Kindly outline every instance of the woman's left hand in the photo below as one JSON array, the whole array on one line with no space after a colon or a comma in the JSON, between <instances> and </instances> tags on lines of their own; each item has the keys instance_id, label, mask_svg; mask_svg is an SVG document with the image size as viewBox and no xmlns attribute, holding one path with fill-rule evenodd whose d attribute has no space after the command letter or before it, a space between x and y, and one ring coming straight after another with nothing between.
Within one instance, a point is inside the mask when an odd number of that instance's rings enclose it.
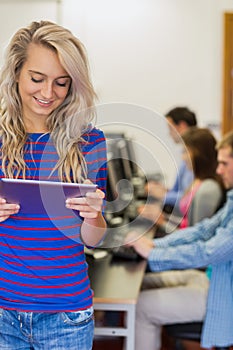
<instances>
[{"instance_id":1,"label":"woman's left hand","mask_svg":"<svg viewBox=\"0 0 233 350\"><path fill-rule=\"evenodd\" d=\"M94 192L88 192L85 197L80 197L70 198L66 200L66 206L67 208L79 211L79 215L84 218L90 219L94 219L97 218L100 213L102 213L103 204L103 200L105 196L104 192L99 189L98 189ZM88 180L87 179L84 183L90 184L92 183Z\"/></svg>"}]
</instances>

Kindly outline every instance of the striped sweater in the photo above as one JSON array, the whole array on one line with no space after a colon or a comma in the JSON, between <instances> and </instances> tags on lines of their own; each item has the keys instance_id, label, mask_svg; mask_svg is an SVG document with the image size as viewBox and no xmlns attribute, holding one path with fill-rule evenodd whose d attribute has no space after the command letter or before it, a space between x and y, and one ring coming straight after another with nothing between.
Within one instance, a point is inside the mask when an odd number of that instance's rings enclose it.
<instances>
[{"instance_id":1,"label":"striped sweater","mask_svg":"<svg viewBox=\"0 0 233 350\"><path fill-rule=\"evenodd\" d=\"M0 224L0 308L11 309L22 311L47 312L83 310L92 306L92 293L88 276L84 252L84 246L80 238L80 227L83 219L71 210L66 209L66 213L62 215L36 214L32 215L19 213L11 216ZM25 147L25 159L27 167L26 179L46 180L58 159L58 155L50 139L48 134L29 134ZM83 135L85 141L82 145L82 149L88 168L88 179L97 184L100 189L105 191L106 179L106 147L104 134L94 127L88 134ZM59 181L57 171L48 180ZM4 177L0 163L0 178Z\"/></svg>"}]
</instances>

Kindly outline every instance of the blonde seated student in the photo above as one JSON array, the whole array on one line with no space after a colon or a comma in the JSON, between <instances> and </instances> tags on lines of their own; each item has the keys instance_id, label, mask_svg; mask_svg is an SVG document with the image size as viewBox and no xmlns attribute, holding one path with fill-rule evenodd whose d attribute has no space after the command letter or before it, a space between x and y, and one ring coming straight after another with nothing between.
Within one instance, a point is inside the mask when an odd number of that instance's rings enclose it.
<instances>
[{"instance_id":1,"label":"blonde seated student","mask_svg":"<svg viewBox=\"0 0 233 350\"><path fill-rule=\"evenodd\" d=\"M185 161L188 168L193 170L194 178L190 186L180 199L179 206L179 210L182 216L175 214L167 214L161 211L161 207L155 204L147 204L146 206L139 209L141 215L156 222L159 229L165 233L173 232L177 227L182 228L194 225L196 223L207 217L211 217L224 201L225 195L224 187L221 179L216 173L217 162L216 139L208 128L198 128L194 127L189 129L181 135L184 144L183 151L183 160Z\"/></svg>"}]
</instances>

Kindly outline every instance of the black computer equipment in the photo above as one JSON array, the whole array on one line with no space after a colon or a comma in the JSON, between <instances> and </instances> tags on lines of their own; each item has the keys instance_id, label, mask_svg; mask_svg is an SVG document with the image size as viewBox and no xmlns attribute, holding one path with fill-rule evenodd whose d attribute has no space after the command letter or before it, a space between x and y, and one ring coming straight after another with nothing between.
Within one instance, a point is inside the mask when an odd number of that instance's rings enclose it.
<instances>
[{"instance_id":1,"label":"black computer equipment","mask_svg":"<svg viewBox=\"0 0 233 350\"><path fill-rule=\"evenodd\" d=\"M111 212L113 217L123 215L131 201L135 199L134 189L131 181L132 177L131 169L126 151L126 147L124 139L115 138L107 140L107 163L108 171L107 182L107 186L106 201L107 199L106 211L107 213Z\"/></svg>"},{"instance_id":2,"label":"black computer equipment","mask_svg":"<svg viewBox=\"0 0 233 350\"><path fill-rule=\"evenodd\" d=\"M124 245L124 240L128 232L133 229L140 230L140 234L146 233L154 224L148 220L142 218L138 215L137 210L138 201L137 200L137 192L135 189L133 180L137 173L135 165L136 163L136 157L133 149L133 145L128 138L117 135L120 137L115 137L107 135L107 165L108 169L107 186L107 192L106 197L107 201L106 208L106 214L108 225L107 235L102 243L102 248L108 248L114 257L118 257L128 259L135 259L139 257L132 247L131 248ZM134 165L131 164L133 160Z\"/></svg>"},{"instance_id":3,"label":"black computer equipment","mask_svg":"<svg viewBox=\"0 0 233 350\"><path fill-rule=\"evenodd\" d=\"M132 176L135 177L141 176L141 172L139 166L138 167L138 162L135 150L134 140L132 138L126 137L128 138L125 138L126 145L131 168Z\"/></svg>"},{"instance_id":4,"label":"black computer equipment","mask_svg":"<svg viewBox=\"0 0 233 350\"><path fill-rule=\"evenodd\" d=\"M131 169L131 177L135 177L143 175L142 174L142 172L139 166L138 167L138 162L136 154L135 147L136 143L133 139L122 132L106 132L105 135L108 141L111 140L122 140L121 146L124 153L124 159L127 159Z\"/></svg>"},{"instance_id":5,"label":"black computer equipment","mask_svg":"<svg viewBox=\"0 0 233 350\"><path fill-rule=\"evenodd\" d=\"M107 140L114 139L124 139L126 136L124 132L120 131L111 132L107 131L109 132L105 132L105 136Z\"/></svg>"}]
</instances>

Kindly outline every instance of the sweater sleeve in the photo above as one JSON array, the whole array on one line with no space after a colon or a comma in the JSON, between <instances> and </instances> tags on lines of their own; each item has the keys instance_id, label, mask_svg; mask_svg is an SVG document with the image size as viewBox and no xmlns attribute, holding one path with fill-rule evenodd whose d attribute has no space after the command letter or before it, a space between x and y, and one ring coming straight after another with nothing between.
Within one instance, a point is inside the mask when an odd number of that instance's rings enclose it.
<instances>
[{"instance_id":1,"label":"sweater sleeve","mask_svg":"<svg viewBox=\"0 0 233 350\"><path fill-rule=\"evenodd\" d=\"M165 248L170 246L174 246L190 244L198 240L206 240L210 238L214 233L217 228L220 224L222 216L224 212L224 208L221 208L215 215L210 218L205 219L193 226L188 228L175 231L169 235L162 238L154 239L154 244L158 247Z\"/></svg>"},{"instance_id":2,"label":"sweater sleeve","mask_svg":"<svg viewBox=\"0 0 233 350\"><path fill-rule=\"evenodd\" d=\"M149 265L152 271L160 271L172 269L181 269L196 268L232 260L233 254L233 215L220 210L212 219L207 219L196 225L192 228L185 229L175 233L174 238L172 233L164 246L162 239L158 240L155 240L155 247L151 252L148 259ZM220 219L223 215L227 223L220 225Z\"/></svg>"}]
</instances>

